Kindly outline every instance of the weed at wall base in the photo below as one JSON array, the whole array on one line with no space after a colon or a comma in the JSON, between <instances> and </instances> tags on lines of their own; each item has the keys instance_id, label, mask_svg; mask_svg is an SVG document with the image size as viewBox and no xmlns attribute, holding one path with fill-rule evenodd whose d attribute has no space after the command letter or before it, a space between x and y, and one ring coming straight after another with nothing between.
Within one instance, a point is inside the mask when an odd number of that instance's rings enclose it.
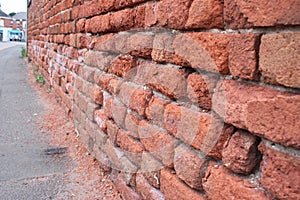
<instances>
[{"instance_id":1,"label":"weed at wall base","mask_svg":"<svg viewBox=\"0 0 300 200\"><path fill-rule=\"evenodd\" d=\"M36 82L37 82L43 85L45 84L45 79L43 74L38 74L34 76L36 77L35 78Z\"/></svg>"},{"instance_id":2,"label":"weed at wall base","mask_svg":"<svg viewBox=\"0 0 300 200\"><path fill-rule=\"evenodd\" d=\"M25 57L23 58L27 57L27 52L25 47L22 47L21 53L22 57Z\"/></svg>"},{"instance_id":3,"label":"weed at wall base","mask_svg":"<svg viewBox=\"0 0 300 200\"><path fill-rule=\"evenodd\" d=\"M39 68L37 66L35 67L34 67L33 71L35 79L35 81L43 85L45 84L45 78L43 74L39 73L37 72L39 72Z\"/></svg>"}]
</instances>

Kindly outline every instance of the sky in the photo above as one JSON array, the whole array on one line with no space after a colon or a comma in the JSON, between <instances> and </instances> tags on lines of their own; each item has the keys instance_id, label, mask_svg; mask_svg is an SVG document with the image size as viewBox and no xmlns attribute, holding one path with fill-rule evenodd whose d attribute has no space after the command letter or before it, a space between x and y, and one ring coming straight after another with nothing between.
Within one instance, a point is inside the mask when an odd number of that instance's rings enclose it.
<instances>
[{"instance_id":1,"label":"sky","mask_svg":"<svg viewBox=\"0 0 300 200\"><path fill-rule=\"evenodd\" d=\"M5 12L7 14L8 14L12 12L26 12L27 10L27 0L0 0L1 6L1 10Z\"/></svg>"}]
</instances>

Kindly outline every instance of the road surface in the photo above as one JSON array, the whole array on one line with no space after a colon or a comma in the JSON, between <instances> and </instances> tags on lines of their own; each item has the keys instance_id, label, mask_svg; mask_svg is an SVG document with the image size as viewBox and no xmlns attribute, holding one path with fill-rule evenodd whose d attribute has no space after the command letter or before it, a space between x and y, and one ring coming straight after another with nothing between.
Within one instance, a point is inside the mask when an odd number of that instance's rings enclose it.
<instances>
[{"instance_id":1,"label":"road surface","mask_svg":"<svg viewBox=\"0 0 300 200\"><path fill-rule=\"evenodd\" d=\"M49 147L46 140L35 125L38 116L43 112L43 107L38 96L27 82L27 69L21 57L21 44L25 47L25 43L0 43L0 200L31 200L54 199L60 191L63 191L63 175L66 170L66 164L68 161L65 156L47 155L43 151Z\"/></svg>"}]
</instances>

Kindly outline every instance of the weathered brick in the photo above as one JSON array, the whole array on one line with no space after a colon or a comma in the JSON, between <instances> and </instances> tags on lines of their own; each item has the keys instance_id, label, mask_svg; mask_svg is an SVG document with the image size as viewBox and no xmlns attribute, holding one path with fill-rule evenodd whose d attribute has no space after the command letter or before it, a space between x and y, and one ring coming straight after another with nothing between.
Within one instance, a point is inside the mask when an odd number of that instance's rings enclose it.
<instances>
[{"instance_id":1,"label":"weathered brick","mask_svg":"<svg viewBox=\"0 0 300 200\"><path fill-rule=\"evenodd\" d=\"M92 67L96 67L101 70L103 71L107 71L108 67L113 59L114 57L111 56L107 53L100 52L94 51L90 51L85 54L84 63Z\"/></svg>"},{"instance_id":2,"label":"weathered brick","mask_svg":"<svg viewBox=\"0 0 300 200\"><path fill-rule=\"evenodd\" d=\"M260 70L262 74L264 81L268 83L275 84L279 84L284 86L291 87L300 88L300 66L299 64L300 54L298 50L300 49L300 33L294 32L296 33L285 33L264 35L261 42L260 49ZM299 10L300 8L300 2L299 4ZM299 19L300 22L300 16Z\"/></svg>"},{"instance_id":3,"label":"weathered brick","mask_svg":"<svg viewBox=\"0 0 300 200\"><path fill-rule=\"evenodd\" d=\"M125 118L127 113L127 109L124 104L123 104L117 100L115 98L112 103L111 114L112 112L112 118L119 127L123 128L124 126Z\"/></svg>"},{"instance_id":4,"label":"weathered brick","mask_svg":"<svg viewBox=\"0 0 300 200\"><path fill-rule=\"evenodd\" d=\"M167 0L163 0L163 1L147 6L145 15L146 23L147 26L154 26L152 25L163 27L177 29L184 29L188 18L189 10L189 6L191 2L190 0L177 1Z\"/></svg>"},{"instance_id":5,"label":"weathered brick","mask_svg":"<svg viewBox=\"0 0 300 200\"><path fill-rule=\"evenodd\" d=\"M90 98L93 103L95 103L94 100L94 96L96 88L94 85L94 84L91 83L86 81L85 83L84 81L83 93L89 98Z\"/></svg>"},{"instance_id":6,"label":"weathered brick","mask_svg":"<svg viewBox=\"0 0 300 200\"><path fill-rule=\"evenodd\" d=\"M205 109L210 110L212 105L212 99L211 99L213 92L214 87L215 89L217 79L212 78L208 76L199 74L200 73L193 73L188 76L187 82L188 80L187 94L188 96L190 101L197 104L200 108L204 108Z\"/></svg>"},{"instance_id":7,"label":"weathered brick","mask_svg":"<svg viewBox=\"0 0 300 200\"><path fill-rule=\"evenodd\" d=\"M166 66L162 67L156 64L150 63L144 63L136 68L136 73L126 77L128 80L133 81L140 84L149 86L171 98L176 99L186 99L186 90L187 80L186 82L184 71L171 66L171 67Z\"/></svg>"},{"instance_id":8,"label":"weathered brick","mask_svg":"<svg viewBox=\"0 0 300 200\"><path fill-rule=\"evenodd\" d=\"M80 108L75 104L73 106L73 114L74 120L80 121L78 120L80 120L81 112Z\"/></svg>"},{"instance_id":9,"label":"weathered brick","mask_svg":"<svg viewBox=\"0 0 300 200\"><path fill-rule=\"evenodd\" d=\"M192 200L200 200L205 199L204 195L192 189L178 179L176 175L167 169L162 169L161 172L160 183L161 181L161 190L164 194L167 200L168 199L173 199Z\"/></svg>"},{"instance_id":10,"label":"weathered brick","mask_svg":"<svg viewBox=\"0 0 300 200\"><path fill-rule=\"evenodd\" d=\"M124 56L118 57L118 58L112 61L112 62L109 66L108 72L111 73L112 73L118 76L123 77L125 76L127 72L131 70L132 68L136 67L136 61L132 56L128 56L126 55Z\"/></svg>"},{"instance_id":11,"label":"weathered brick","mask_svg":"<svg viewBox=\"0 0 300 200\"><path fill-rule=\"evenodd\" d=\"M86 115L88 119L92 121L94 120L94 116L96 109L97 109L99 108L97 104L89 102L87 105Z\"/></svg>"},{"instance_id":12,"label":"weathered brick","mask_svg":"<svg viewBox=\"0 0 300 200\"><path fill-rule=\"evenodd\" d=\"M100 33L109 31L111 29L110 20L110 15L108 14L104 15L96 16L95 17L88 19L85 22L85 27L84 25L85 31L85 32L90 33Z\"/></svg>"},{"instance_id":13,"label":"weathered brick","mask_svg":"<svg viewBox=\"0 0 300 200\"><path fill-rule=\"evenodd\" d=\"M83 80L81 78L77 77L75 79L75 89L76 87L79 91L83 91L83 88L82 90L83 86Z\"/></svg>"},{"instance_id":14,"label":"weathered brick","mask_svg":"<svg viewBox=\"0 0 300 200\"><path fill-rule=\"evenodd\" d=\"M72 98L74 97L74 88L73 84L69 83L67 83L66 86L66 91L68 95Z\"/></svg>"},{"instance_id":15,"label":"weathered brick","mask_svg":"<svg viewBox=\"0 0 300 200\"><path fill-rule=\"evenodd\" d=\"M125 9L114 13L110 15L109 19L110 23L110 29L113 31L120 31L129 30L133 28L134 26L134 19L135 15L134 13L134 9Z\"/></svg>"},{"instance_id":16,"label":"weathered brick","mask_svg":"<svg viewBox=\"0 0 300 200\"><path fill-rule=\"evenodd\" d=\"M61 79L61 88L64 93L66 93L66 80L63 76Z\"/></svg>"},{"instance_id":17,"label":"weathered brick","mask_svg":"<svg viewBox=\"0 0 300 200\"><path fill-rule=\"evenodd\" d=\"M132 6L132 1L122 0L115 0L114 2L114 6L117 10L118 9L124 8L128 6Z\"/></svg>"},{"instance_id":18,"label":"weathered brick","mask_svg":"<svg viewBox=\"0 0 300 200\"><path fill-rule=\"evenodd\" d=\"M150 185L146 178L140 173L138 173L136 177L136 191L140 193L143 198L143 199L156 200L164 200L165 198L163 194L158 190Z\"/></svg>"},{"instance_id":19,"label":"weathered brick","mask_svg":"<svg viewBox=\"0 0 300 200\"><path fill-rule=\"evenodd\" d=\"M79 55L77 49L76 49L72 47L69 47L65 49L65 55L70 58L73 59L77 60Z\"/></svg>"},{"instance_id":20,"label":"weathered brick","mask_svg":"<svg viewBox=\"0 0 300 200\"><path fill-rule=\"evenodd\" d=\"M95 68L90 67L86 66L83 66L80 70L79 75L85 80L89 82L95 83L94 82L94 78Z\"/></svg>"},{"instance_id":21,"label":"weathered brick","mask_svg":"<svg viewBox=\"0 0 300 200\"><path fill-rule=\"evenodd\" d=\"M230 73L234 76L241 77L239 78L254 80L258 80L258 63L257 58L258 52L259 34L232 34L229 43L228 48L229 56L228 60Z\"/></svg>"},{"instance_id":22,"label":"weathered brick","mask_svg":"<svg viewBox=\"0 0 300 200\"><path fill-rule=\"evenodd\" d=\"M145 111L147 119L152 123L153 123L161 127L163 127L164 123L164 117L165 107L169 102L156 96L153 96L150 101L147 108L146 107L146 111Z\"/></svg>"},{"instance_id":23,"label":"weathered brick","mask_svg":"<svg viewBox=\"0 0 300 200\"><path fill-rule=\"evenodd\" d=\"M89 99L82 94L83 93L78 93L78 97L77 101L74 102L77 103L77 104L82 111L85 112L87 111L87 104L89 103Z\"/></svg>"},{"instance_id":24,"label":"weathered brick","mask_svg":"<svg viewBox=\"0 0 300 200\"><path fill-rule=\"evenodd\" d=\"M98 128L97 124L95 123L91 120L87 120L86 123L86 130L91 136L94 140L96 139L95 136L95 132Z\"/></svg>"},{"instance_id":25,"label":"weathered brick","mask_svg":"<svg viewBox=\"0 0 300 200\"><path fill-rule=\"evenodd\" d=\"M66 23L61 25L63 29L64 30L60 32L62 33L69 34L71 33L75 33L76 29L75 31L76 26L75 28L75 22L68 22L70 23Z\"/></svg>"},{"instance_id":26,"label":"weathered brick","mask_svg":"<svg viewBox=\"0 0 300 200\"><path fill-rule=\"evenodd\" d=\"M138 125L140 120L139 119L136 115L132 113L128 113L126 116L125 121L125 128L128 132L129 130L129 135L135 138L139 138L138 133Z\"/></svg>"},{"instance_id":27,"label":"weathered brick","mask_svg":"<svg viewBox=\"0 0 300 200\"><path fill-rule=\"evenodd\" d=\"M68 45L75 47L77 46L77 35L75 34L70 34L70 44Z\"/></svg>"},{"instance_id":28,"label":"weathered brick","mask_svg":"<svg viewBox=\"0 0 300 200\"><path fill-rule=\"evenodd\" d=\"M100 88L104 90L109 91L109 82L113 79L115 78L98 70L96 70L94 76L95 83L100 86Z\"/></svg>"},{"instance_id":29,"label":"weathered brick","mask_svg":"<svg viewBox=\"0 0 300 200\"><path fill-rule=\"evenodd\" d=\"M153 49L151 55L152 59L157 62L162 63L170 63L182 66L190 66L190 65L185 58L176 54L175 55L175 51L173 43L176 35L175 35L171 33L158 33L154 35L153 45Z\"/></svg>"},{"instance_id":30,"label":"weathered brick","mask_svg":"<svg viewBox=\"0 0 300 200\"><path fill-rule=\"evenodd\" d=\"M161 162L154 157L151 153L144 151L142 155L142 161L140 167L140 172L144 173L144 175L152 186L158 188L159 188L160 184L159 178L160 176L160 172L159 172L164 166Z\"/></svg>"},{"instance_id":31,"label":"weathered brick","mask_svg":"<svg viewBox=\"0 0 300 200\"><path fill-rule=\"evenodd\" d=\"M77 34L77 48L81 48L79 49L85 48L89 48L92 41L92 36L91 36L87 34ZM81 59L82 59L83 62L84 60L84 54Z\"/></svg>"},{"instance_id":32,"label":"weathered brick","mask_svg":"<svg viewBox=\"0 0 300 200\"><path fill-rule=\"evenodd\" d=\"M139 133L140 139L146 150L150 152L153 155L160 160L166 165L170 165L173 163L174 151L175 147L177 143L176 140L167 134L160 131L144 121L141 121L139 125L138 131Z\"/></svg>"},{"instance_id":33,"label":"weathered brick","mask_svg":"<svg viewBox=\"0 0 300 200\"><path fill-rule=\"evenodd\" d=\"M144 116L146 107L152 95L152 92L148 89L144 89L138 86L125 82L120 85L116 91L118 91L117 94L121 101L127 106L138 113L139 115Z\"/></svg>"},{"instance_id":34,"label":"weathered brick","mask_svg":"<svg viewBox=\"0 0 300 200\"><path fill-rule=\"evenodd\" d=\"M178 138L182 141L201 151L206 155L210 155L216 157L220 157L221 152L223 144L225 143L230 134L230 129L218 118L212 114L206 113L202 113L198 111L181 106L177 104L170 104L166 106L164 118L164 126L168 133L173 135Z\"/></svg>"},{"instance_id":35,"label":"weathered brick","mask_svg":"<svg viewBox=\"0 0 300 200\"><path fill-rule=\"evenodd\" d=\"M85 128L79 125L77 128L77 130L79 133L79 135L80 139L85 146L86 147L87 147L90 152L94 147L94 138L92 138L90 134L84 129ZM81 122L80 124L82 124Z\"/></svg>"},{"instance_id":36,"label":"weathered brick","mask_svg":"<svg viewBox=\"0 0 300 200\"><path fill-rule=\"evenodd\" d=\"M123 80L122 79L118 79L115 78L111 79L110 79L107 86L107 92L108 92L113 95L113 94L117 94L120 90L120 86L123 84ZM108 80L103 80L106 81Z\"/></svg>"},{"instance_id":37,"label":"weathered brick","mask_svg":"<svg viewBox=\"0 0 300 200\"><path fill-rule=\"evenodd\" d=\"M102 131L97 128L96 127L95 134L95 145L99 148L101 148L106 142L108 138L107 134L104 134L106 133Z\"/></svg>"},{"instance_id":38,"label":"weathered brick","mask_svg":"<svg viewBox=\"0 0 300 200\"><path fill-rule=\"evenodd\" d=\"M121 194L124 199L127 200L142 200L142 197L137 193L129 186L126 183L122 174L118 174L115 181L114 182L116 186L116 187Z\"/></svg>"},{"instance_id":39,"label":"weathered brick","mask_svg":"<svg viewBox=\"0 0 300 200\"><path fill-rule=\"evenodd\" d=\"M107 156L109 160L110 164L110 167L113 169L122 170L123 168L121 161L121 159L123 156L124 155L122 151L121 151L116 147L113 144L110 140L109 138L104 145L101 148L101 149Z\"/></svg>"},{"instance_id":40,"label":"weathered brick","mask_svg":"<svg viewBox=\"0 0 300 200\"><path fill-rule=\"evenodd\" d=\"M206 177L202 181L203 187L209 199L222 199L227 200L234 198L238 199L251 200L256 199L265 200L269 199L264 193L253 185L247 180L234 175L229 172L225 167L219 166L214 163L212 163L209 167L206 173Z\"/></svg>"},{"instance_id":41,"label":"weathered brick","mask_svg":"<svg viewBox=\"0 0 300 200\"><path fill-rule=\"evenodd\" d=\"M135 15L134 22L134 29L140 28L144 28L145 26L145 15L146 5L141 5L143 6L139 6L134 9L134 17Z\"/></svg>"},{"instance_id":42,"label":"weathered brick","mask_svg":"<svg viewBox=\"0 0 300 200\"><path fill-rule=\"evenodd\" d=\"M140 32L136 31L137 32L133 32L133 34L129 35L129 36L126 41L127 51L126 53L128 53L133 56L137 57L146 58L151 58L151 54L153 45L153 41L154 35L152 34Z\"/></svg>"},{"instance_id":43,"label":"weathered brick","mask_svg":"<svg viewBox=\"0 0 300 200\"><path fill-rule=\"evenodd\" d=\"M94 48L93 48L94 50L107 52L122 53L127 54L128 52L126 48L127 48L126 42L128 37L129 37L129 34L107 34L100 36L96 37L97 39L95 42ZM121 50L124 48L125 48L125 50Z\"/></svg>"},{"instance_id":44,"label":"weathered brick","mask_svg":"<svg viewBox=\"0 0 300 200\"><path fill-rule=\"evenodd\" d=\"M220 82L217 92L214 93L214 109L220 116L224 118L225 122L233 125L242 129L246 129L255 134L269 139L269 140L283 144L287 146L292 146L298 148L300 147L300 136L298 133L300 128L300 124L296 122L300 121L300 115L298 114L300 111L300 95L291 93L278 91L273 89L232 80L227 80Z\"/></svg>"},{"instance_id":45,"label":"weathered brick","mask_svg":"<svg viewBox=\"0 0 300 200\"><path fill-rule=\"evenodd\" d=\"M147 27L154 26L152 25L156 24L157 21L155 12L156 6L156 4L154 3L152 4L148 4L145 9L145 26Z\"/></svg>"},{"instance_id":46,"label":"weathered brick","mask_svg":"<svg viewBox=\"0 0 300 200\"><path fill-rule=\"evenodd\" d=\"M90 0L92 1L85 2L84 4L73 7L72 12L72 17L73 21L75 19L87 17L95 15L100 13L101 10L99 9L102 8L98 6L98 1L94 0ZM109 0L108 2L110 2Z\"/></svg>"},{"instance_id":47,"label":"weathered brick","mask_svg":"<svg viewBox=\"0 0 300 200\"><path fill-rule=\"evenodd\" d=\"M174 162L174 166L177 176L186 183L186 184L195 189L202 190L202 183L201 179L204 177L207 161L204 156L193 150L184 145L180 145L175 149Z\"/></svg>"},{"instance_id":48,"label":"weathered brick","mask_svg":"<svg viewBox=\"0 0 300 200\"><path fill-rule=\"evenodd\" d=\"M260 156L259 154L257 144L258 146L258 139L254 136L244 131L238 130L240 131L235 132L222 152L222 160L225 166L231 170L236 173L245 174L249 174L256 166L260 160Z\"/></svg>"},{"instance_id":49,"label":"weathered brick","mask_svg":"<svg viewBox=\"0 0 300 200\"><path fill-rule=\"evenodd\" d=\"M141 166L142 160L142 154L144 150L144 148L140 141L136 140L129 136L131 134L120 129L117 134L116 141L116 143L124 153L124 155L138 167Z\"/></svg>"},{"instance_id":50,"label":"weathered brick","mask_svg":"<svg viewBox=\"0 0 300 200\"><path fill-rule=\"evenodd\" d=\"M85 31L85 26L86 20L85 19L81 19L77 21L76 26L76 31L77 33L81 33Z\"/></svg>"},{"instance_id":51,"label":"weathered brick","mask_svg":"<svg viewBox=\"0 0 300 200\"><path fill-rule=\"evenodd\" d=\"M300 4L298 0L291 0L276 2L271 3L267 0L253 0L249 1L235 0L224 0L224 13L225 11L224 18L228 28L235 29L241 28L260 27L266 26L265 27L281 25L300 25L300 17L298 13L300 9Z\"/></svg>"},{"instance_id":52,"label":"weathered brick","mask_svg":"<svg viewBox=\"0 0 300 200\"><path fill-rule=\"evenodd\" d=\"M110 120L112 117L112 110L113 98L110 96L104 96L104 103L103 107L104 109L104 113Z\"/></svg>"},{"instance_id":53,"label":"weathered brick","mask_svg":"<svg viewBox=\"0 0 300 200\"><path fill-rule=\"evenodd\" d=\"M193 68L207 71L212 72L224 74L229 74L228 61L228 53L227 48L230 37L229 35L212 33L196 32L198 33L191 33L181 34L177 35L174 40L174 44L175 53L180 56L186 59L190 64Z\"/></svg>"},{"instance_id":54,"label":"weathered brick","mask_svg":"<svg viewBox=\"0 0 300 200\"><path fill-rule=\"evenodd\" d=\"M177 105L173 104L167 104L164 111L164 118L163 116L164 122L164 127L168 132L170 134L175 136L177 135L177 131L178 127L181 122L181 107Z\"/></svg>"},{"instance_id":55,"label":"weathered brick","mask_svg":"<svg viewBox=\"0 0 300 200\"><path fill-rule=\"evenodd\" d=\"M93 152L94 156L97 160L99 164L100 168L104 170L104 172L108 172L109 173L111 172L111 168L110 165L111 167L110 161L108 157L103 151L99 149L98 145L96 144L93 149Z\"/></svg>"},{"instance_id":56,"label":"weathered brick","mask_svg":"<svg viewBox=\"0 0 300 200\"><path fill-rule=\"evenodd\" d=\"M224 124L222 128L222 130L219 136L217 136L217 137L213 135L212 139L217 141L214 145L212 149L205 155L212 157L217 160L222 159L222 152L225 146L228 142L235 130L235 127L232 126L227 124Z\"/></svg>"},{"instance_id":57,"label":"weathered brick","mask_svg":"<svg viewBox=\"0 0 300 200\"><path fill-rule=\"evenodd\" d=\"M191 5L189 11L188 19L186 24L185 27L189 29L194 28L192 29L201 28L222 28L223 26L223 8L222 1L218 0L194 0Z\"/></svg>"},{"instance_id":58,"label":"weathered brick","mask_svg":"<svg viewBox=\"0 0 300 200\"><path fill-rule=\"evenodd\" d=\"M93 101L95 101L95 103L101 106L103 105L103 91L99 88L95 88L93 95Z\"/></svg>"},{"instance_id":59,"label":"weathered brick","mask_svg":"<svg viewBox=\"0 0 300 200\"><path fill-rule=\"evenodd\" d=\"M114 5L115 0L98 0L97 5L98 3L97 7L103 12L107 12L113 10L115 8Z\"/></svg>"},{"instance_id":60,"label":"weathered brick","mask_svg":"<svg viewBox=\"0 0 300 200\"><path fill-rule=\"evenodd\" d=\"M117 136L119 129L117 125L112 122L113 121L108 120L107 122L106 120L107 127L107 131L106 129L107 134L109 137L110 141L114 144L116 143Z\"/></svg>"},{"instance_id":61,"label":"weathered brick","mask_svg":"<svg viewBox=\"0 0 300 200\"><path fill-rule=\"evenodd\" d=\"M95 113L94 119L100 128L104 131L107 129L107 121L108 119L105 114L103 110L96 110Z\"/></svg>"},{"instance_id":62,"label":"weathered brick","mask_svg":"<svg viewBox=\"0 0 300 200\"><path fill-rule=\"evenodd\" d=\"M227 28L233 29L244 28L249 28L253 27L253 25L252 23L248 21L247 16L244 16L241 9L236 0L233 1L229 0L225 0L224 3L224 19L226 27Z\"/></svg>"},{"instance_id":63,"label":"weathered brick","mask_svg":"<svg viewBox=\"0 0 300 200\"><path fill-rule=\"evenodd\" d=\"M137 141L130 137L125 131L121 130L119 130L116 137L116 142L121 149L131 153L134 154L140 154L142 153L144 149L140 142Z\"/></svg>"},{"instance_id":64,"label":"weathered brick","mask_svg":"<svg viewBox=\"0 0 300 200\"><path fill-rule=\"evenodd\" d=\"M131 97L130 98L130 102L129 107L133 110L137 112L140 116L144 116L145 114L145 110L149 101L150 101L152 94L152 92L150 90L138 89L133 92Z\"/></svg>"},{"instance_id":65,"label":"weathered brick","mask_svg":"<svg viewBox=\"0 0 300 200\"><path fill-rule=\"evenodd\" d=\"M299 156L294 156L290 154L277 151L281 148L275 148L280 145L274 145L262 143L259 147L260 151L262 151L263 155L263 159L261 163L261 169L262 173L261 182L262 186L266 189L272 194L274 198L283 199L297 199L300 194L300 160Z\"/></svg>"}]
</instances>

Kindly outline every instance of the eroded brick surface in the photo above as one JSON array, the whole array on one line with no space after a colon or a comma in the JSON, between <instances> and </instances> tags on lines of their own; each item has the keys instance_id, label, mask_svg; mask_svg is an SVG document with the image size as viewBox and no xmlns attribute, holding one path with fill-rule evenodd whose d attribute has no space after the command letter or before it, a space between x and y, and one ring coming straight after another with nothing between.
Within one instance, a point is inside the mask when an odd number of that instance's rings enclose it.
<instances>
[{"instance_id":1,"label":"eroded brick surface","mask_svg":"<svg viewBox=\"0 0 300 200\"><path fill-rule=\"evenodd\" d=\"M298 148L300 147L300 140L298 132L300 124L296 122L300 121L300 115L298 114L300 111L300 95L291 93L283 92L265 87L229 80L220 83L215 101L215 109L218 114L223 117L226 122L234 125L240 128L245 129L260 136L266 137L272 141L281 143L288 146L292 146Z\"/></svg>"},{"instance_id":2,"label":"eroded brick surface","mask_svg":"<svg viewBox=\"0 0 300 200\"><path fill-rule=\"evenodd\" d=\"M288 25L299 25L300 21L300 17L297 11L300 9L300 5L299 1L295 0L282 1L278 2L274 6L274 3L267 0L253 0L249 1L235 0L234 1L228 0L224 0L225 8L225 21L228 27L233 29L242 28L247 28L255 26L259 27L263 26Z\"/></svg>"},{"instance_id":3,"label":"eroded brick surface","mask_svg":"<svg viewBox=\"0 0 300 200\"><path fill-rule=\"evenodd\" d=\"M260 69L263 76L264 81L268 83L274 84L278 84L290 87L300 88L300 67L299 63L300 55L299 51L300 47L300 33L284 33L280 34L274 34L266 35L262 37L262 42L260 50Z\"/></svg>"},{"instance_id":4,"label":"eroded brick surface","mask_svg":"<svg viewBox=\"0 0 300 200\"><path fill-rule=\"evenodd\" d=\"M163 169L161 172L161 189L162 191L165 195L167 199L174 199L193 200L205 199L204 195L198 192L193 190L190 188L184 183L178 179L174 173L167 169Z\"/></svg>"},{"instance_id":5,"label":"eroded brick surface","mask_svg":"<svg viewBox=\"0 0 300 200\"><path fill-rule=\"evenodd\" d=\"M203 183L203 187L210 199L230 199L233 197L237 199L242 199L249 200L256 199L265 200L269 199L262 191L258 189L253 189L256 187L249 182L249 181L239 177L235 176L229 172L226 168L219 166L214 163L209 166L209 168L206 173L206 178L202 179Z\"/></svg>"},{"instance_id":6,"label":"eroded brick surface","mask_svg":"<svg viewBox=\"0 0 300 200\"><path fill-rule=\"evenodd\" d=\"M261 182L262 186L268 190L274 197L281 199L297 199L300 194L300 161L299 157L287 154L288 153L283 153L277 150L266 144L262 143L259 147L260 151L262 151L263 155L263 159L261 163L262 175ZM273 187L276 183L277 187Z\"/></svg>"}]
</instances>

